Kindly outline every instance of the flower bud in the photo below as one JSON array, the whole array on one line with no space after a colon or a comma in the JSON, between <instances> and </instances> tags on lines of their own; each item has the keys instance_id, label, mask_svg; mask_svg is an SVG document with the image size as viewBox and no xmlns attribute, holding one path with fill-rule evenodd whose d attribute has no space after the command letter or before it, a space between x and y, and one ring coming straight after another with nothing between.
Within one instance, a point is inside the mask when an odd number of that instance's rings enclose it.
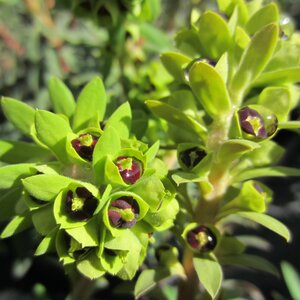
<instances>
[{"instance_id":1,"label":"flower bud","mask_svg":"<svg viewBox=\"0 0 300 300\"><path fill-rule=\"evenodd\" d=\"M123 156L119 156L115 162L115 164L118 168L120 174L122 178L126 184L133 184L142 176L143 172L142 162L132 157Z\"/></svg>"},{"instance_id":2,"label":"flower bud","mask_svg":"<svg viewBox=\"0 0 300 300\"><path fill-rule=\"evenodd\" d=\"M110 222L111 226L118 228L130 228L134 226L139 215L139 207L136 201L136 200L131 197L125 196L122 197L111 202L108 211L108 215Z\"/></svg>"},{"instance_id":3,"label":"flower bud","mask_svg":"<svg viewBox=\"0 0 300 300\"><path fill-rule=\"evenodd\" d=\"M206 252L211 251L216 247L217 243L217 239L214 233L208 227L203 225L200 225L195 228L188 231L186 235L186 238L187 242L193 249L198 250L202 252Z\"/></svg>"},{"instance_id":4,"label":"flower bud","mask_svg":"<svg viewBox=\"0 0 300 300\"><path fill-rule=\"evenodd\" d=\"M184 165L188 168L191 169L195 167L207 154L204 150L198 147L192 147L194 148L187 149L183 151L179 154L179 158Z\"/></svg>"},{"instance_id":5,"label":"flower bud","mask_svg":"<svg viewBox=\"0 0 300 300\"><path fill-rule=\"evenodd\" d=\"M89 192L86 188L82 187L77 187L74 193L70 189L67 193L65 201L65 208L67 213L72 219L80 221L85 221L91 218L93 215L98 205L98 199L93 196L91 192Z\"/></svg>"},{"instance_id":6,"label":"flower bud","mask_svg":"<svg viewBox=\"0 0 300 300\"><path fill-rule=\"evenodd\" d=\"M87 160L92 161L92 157L95 146L98 140L98 137L95 136L87 133L86 134L82 134L77 138L71 141L71 143L73 147L80 157Z\"/></svg>"},{"instance_id":7,"label":"flower bud","mask_svg":"<svg viewBox=\"0 0 300 300\"><path fill-rule=\"evenodd\" d=\"M243 107L238 112L239 120L241 128L244 132L253 136L260 139L264 139L274 134L277 128L277 124L278 122L276 116L273 114L264 117L256 110L249 107Z\"/></svg>"}]
</instances>

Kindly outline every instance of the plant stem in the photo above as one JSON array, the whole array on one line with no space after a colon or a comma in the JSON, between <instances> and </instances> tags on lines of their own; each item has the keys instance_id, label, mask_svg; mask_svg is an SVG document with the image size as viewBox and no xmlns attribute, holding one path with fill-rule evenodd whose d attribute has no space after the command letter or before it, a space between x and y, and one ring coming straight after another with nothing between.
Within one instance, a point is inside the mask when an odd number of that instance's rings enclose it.
<instances>
[{"instance_id":1,"label":"plant stem","mask_svg":"<svg viewBox=\"0 0 300 300\"><path fill-rule=\"evenodd\" d=\"M70 296L70 300L88 300L92 294L94 290L96 280L91 280L85 277L81 277L78 281L74 282L73 288Z\"/></svg>"},{"instance_id":2,"label":"plant stem","mask_svg":"<svg viewBox=\"0 0 300 300\"><path fill-rule=\"evenodd\" d=\"M194 300L198 290L199 281L193 264L193 255L192 251L188 248L186 248L184 252L183 263L183 267L184 267L187 278L185 280L181 280L180 284L179 285L178 295L177 299L180 300Z\"/></svg>"}]
</instances>

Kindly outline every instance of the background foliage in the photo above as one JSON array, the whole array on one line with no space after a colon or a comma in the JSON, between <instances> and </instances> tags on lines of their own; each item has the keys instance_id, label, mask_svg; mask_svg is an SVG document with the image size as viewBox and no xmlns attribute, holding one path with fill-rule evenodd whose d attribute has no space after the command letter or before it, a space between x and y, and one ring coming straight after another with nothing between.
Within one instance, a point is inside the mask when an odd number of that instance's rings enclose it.
<instances>
[{"instance_id":1,"label":"background foliage","mask_svg":"<svg viewBox=\"0 0 300 300\"><path fill-rule=\"evenodd\" d=\"M96 75L100 75L104 80L109 99L109 110L112 111L127 99L134 105L136 116L141 116L139 131L146 127L141 117L150 113L142 102L147 99L157 99L167 95L166 86L172 79L164 69L159 59L159 54L174 48L172 37L177 30L188 24L192 7L197 10L212 9L216 7L215 1L197 1L175 0L149 1L150 5L137 12L128 10L125 14L113 16L114 20L87 15L84 10L71 10L70 2L66 1L41 0L37 1L1 0L0 5L0 84L1 94L23 100L42 109L50 109L50 104L47 88L49 78L54 75L64 80L76 95L85 83ZM2 299L64 299L71 290L71 286L56 258L51 256L32 258L32 253L38 242L32 231L10 240L0 240L1 279L0 286ZM275 199L270 208L270 214L284 222L291 230L294 236L292 244L287 245L271 233L261 229L261 233L271 244L255 241L256 247L251 248L251 252L271 259L278 267L281 260L287 260L300 270L300 263L297 257L297 249L299 249L300 183L295 179L269 179L264 182L274 190ZM249 280L257 285L262 292L249 285L243 286L254 299L283 299L279 294L289 300L290 294L282 281L273 277L239 269L229 268L225 270L227 278ZM300 167L300 159L298 152L300 141L296 134L283 131L276 137L276 141L288 150L281 164L287 166ZM109 282L105 280L99 281L94 297L121 299L132 299L130 295L126 294L126 286L115 278L109 278ZM168 144L163 120L160 125L150 120L147 131L148 142L152 142L159 138L163 143ZM281 7L288 15L293 17L298 27L300 23L300 6L297 0L281 0ZM1 112L1 138L24 139L5 121ZM154 295L152 299L174 299L174 291L171 285L166 285L162 295ZM241 226L235 229L242 234L251 234L257 231ZM296 110L292 113L294 119L298 119L300 112ZM151 264L151 252L149 259Z\"/></svg>"}]
</instances>

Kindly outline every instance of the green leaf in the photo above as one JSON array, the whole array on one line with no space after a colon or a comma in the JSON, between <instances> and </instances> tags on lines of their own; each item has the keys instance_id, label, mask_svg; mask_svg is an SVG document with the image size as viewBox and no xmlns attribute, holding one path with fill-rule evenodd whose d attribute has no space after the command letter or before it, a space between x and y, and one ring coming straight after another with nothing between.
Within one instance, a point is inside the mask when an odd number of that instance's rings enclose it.
<instances>
[{"instance_id":1,"label":"green leaf","mask_svg":"<svg viewBox=\"0 0 300 300\"><path fill-rule=\"evenodd\" d=\"M21 179L32 175L37 172L32 168L36 165L35 164L31 164L27 163L29 164L22 164L8 165L0 168L0 179L1 177L0 184L0 189L8 189L15 186L21 185Z\"/></svg>"},{"instance_id":2,"label":"green leaf","mask_svg":"<svg viewBox=\"0 0 300 300\"><path fill-rule=\"evenodd\" d=\"M72 132L68 121L61 116L55 114L47 111L40 110L36 111L35 120L35 124L37 133L37 137L56 155L58 159L64 162L68 161L66 150L66 138L68 134Z\"/></svg>"},{"instance_id":3,"label":"green leaf","mask_svg":"<svg viewBox=\"0 0 300 300\"><path fill-rule=\"evenodd\" d=\"M276 144L273 140L267 140L259 143L260 147L245 155L244 158L245 160L249 160L251 166L260 167L265 166L269 166L278 163L279 161L282 157L285 151L284 148Z\"/></svg>"},{"instance_id":4,"label":"green leaf","mask_svg":"<svg viewBox=\"0 0 300 300\"><path fill-rule=\"evenodd\" d=\"M147 100L145 103L153 113L175 125L188 131L191 131L196 134L202 137L204 137L206 132L207 131L205 127L199 123L189 116L183 113L179 110L165 103L159 101L153 100Z\"/></svg>"},{"instance_id":5,"label":"green leaf","mask_svg":"<svg viewBox=\"0 0 300 300\"><path fill-rule=\"evenodd\" d=\"M267 64L271 57L276 46L278 38L278 26L275 24L271 24L266 26L261 30L255 34L250 43L244 52L239 66L230 84L230 89L233 99L235 103L239 104L242 96L244 92L263 70Z\"/></svg>"},{"instance_id":6,"label":"green leaf","mask_svg":"<svg viewBox=\"0 0 300 300\"><path fill-rule=\"evenodd\" d=\"M32 212L32 221L34 226L38 233L44 236L48 234L56 227L56 223L53 214L53 206L51 205L46 205Z\"/></svg>"},{"instance_id":7,"label":"green leaf","mask_svg":"<svg viewBox=\"0 0 300 300\"><path fill-rule=\"evenodd\" d=\"M26 104L20 101L11 98L3 97L1 100L1 105L4 113L6 117L14 126L25 134L29 136L31 135L31 127L32 127L34 123L34 119L35 111L33 108Z\"/></svg>"},{"instance_id":8,"label":"green leaf","mask_svg":"<svg viewBox=\"0 0 300 300\"><path fill-rule=\"evenodd\" d=\"M275 3L271 3L269 4L264 6L253 15L252 16L249 20L246 25L246 29L249 34L254 34L265 26L271 23L277 23L279 20L279 14L277 5Z\"/></svg>"},{"instance_id":9,"label":"green leaf","mask_svg":"<svg viewBox=\"0 0 300 300\"><path fill-rule=\"evenodd\" d=\"M176 199L174 197L170 202L169 204L155 212L148 212L144 219L143 220L145 221L155 228L155 230L160 231L166 230L174 225L174 221L178 212L179 212L179 205Z\"/></svg>"},{"instance_id":10,"label":"green leaf","mask_svg":"<svg viewBox=\"0 0 300 300\"><path fill-rule=\"evenodd\" d=\"M16 163L29 162L36 162L46 160L51 156L51 152L32 143L18 141L0 140L0 161L12 164Z\"/></svg>"},{"instance_id":11,"label":"green leaf","mask_svg":"<svg viewBox=\"0 0 300 300\"><path fill-rule=\"evenodd\" d=\"M263 214L254 212L236 212L237 215L250 220L259 224L267 228L276 233L284 238L289 242L291 239L291 237L289 229L282 223L276 219L268 215Z\"/></svg>"},{"instance_id":12,"label":"green leaf","mask_svg":"<svg viewBox=\"0 0 300 300\"><path fill-rule=\"evenodd\" d=\"M215 66L215 69L220 75L223 80L224 83L227 83L228 77L229 68L228 57L228 53L224 53L220 58Z\"/></svg>"},{"instance_id":13,"label":"green leaf","mask_svg":"<svg viewBox=\"0 0 300 300\"><path fill-rule=\"evenodd\" d=\"M213 67L208 64L201 62L195 62L191 68L189 75L190 84L193 91L202 105L209 115L213 116L212 117L220 115L220 113L225 112L230 110L231 106L229 97L226 86L221 76Z\"/></svg>"},{"instance_id":14,"label":"green leaf","mask_svg":"<svg viewBox=\"0 0 300 300\"><path fill-rule=\"evenodd\" d=\"M273 111L276 116L279 122L283 122L287 120L291 107L291 94L289 89L285 87L266 87L259 96L257 104L263 105ZM273 100L276 99L276 101Z\"/></svg>"},{"instance_id":15,"label":"green leaf","mask_svg":"<svg viewBox=\"0 0 300 300\"><path fill-rule=\"evenodd\" d=\"M37 199L45 201L49 201L53 200L59 194L61 190L66 188L70 183L75 181L71 178L59 175L42 174L40 175L32 176L27 178L22 181L25 188L29 194Z\"/></svg>"},{"instance_id":16,"label":"green leaf","mask_svg":"<svg viewBox=\"0 0 300 300\"><path fill-rule=\"evenodd\" d=\"M243 253L245 251L246 247L244 243L243 243L237 238L233 236L225 235L223 235L220 240L216 250L214 250L214 254L218 257L220 262L220 257L224 256L235 255L239 255Z\"/></svg>"},{"instance_id":17,"label":"green leaf","mask_svg":"<svg viewBox=\"0 0 300 300\"><path fill-rule=\"evenodd\" d=\"M161 204L162 201L166 194L165 192L165 188L162 182L157 178L155 174L154 175L145 177L138 181L127 190L129 190L138 195L147 202L147 203L152 211L156 211Z\"/></svg>"},{"instance_id":18,"label":"green leaf","mask_svg":"<svg viewBox=\"0 0 300 300\"><path fill-rule=\"evenodd\" d=\"M278 128L283 129L299 129L300 127L300 121L290 121L286 122L283 122L278 124Z\"/></svg>"},{"instance_id":19,"label":"green leaf","mask_svg":"<svg viewBox=\"0 0 300 300\"><path fill-rule=\"evenodd\" d=\"M122 268L118 273L117 276L124 280L132 280L136 273L139 267L140 250L139 252L132 250L128 252L126 259Z\"/></svg>"},{"instance_id":20,"label":"green leaf","mask_svg":"<svg viewBox=\"0 0 300 300\"><path fill-rule=\"evenodd\" d=\"M58 229L56 228L55 227L52 231L45 236L38 246L34 254L36 256L42 255L47 253L50 252L55 251L55 242L56 236Z\"/></svg>"},{"instance_id":21,"label":"green leaf","mask_svg":"<svg viewBox=\"0 0 300 300\"><path fill-rule=\"evenodd\" d=\"M288 83L295 83L300 81L300 67L291 67L293 68L289 68L283 69L267 72L260 74L260 75L252 84L252 86L256 86L277 85L282 85Z\"/></svg>"},{"instance_id":22,"label":"green leaf","mask_svg":"<svg viewBox=\"0 0 300 300\"><path fill-rule=\"evenodd\" d=\"M243 171L236 176L234 178L234 182L238 182L243 181L254 178L263 177L277 177L296 176L300 176L300 169L293 168L287 167L273 166L275 167L271 167L257 168Z\"/></svg>"},{"instance_id":23,"label":"green leaf","mask_svg":"<svg viewBox=\"0 0 300 300\"><path fill-rule=\"evenodd\" d=\"M197 174L195 174L188 172L179 171L172 175L172 178L177 185L178 185L189 182L196 182L207 181L208 179L207 174L200 176Z\"/></svg>"},{"instance_id":24,"label":"green leaf","mask_svg":"<svg viewBox=\"0 0 300 300\"><path fill-rule=\"evenodd\" d=\"M261 257L254 255L241 254L239 255L229 256L225 256L219 257L219 262L220 260L221 265L234 265L247 267L252 268L272 274L278 277L280 276L275 266L265 259Z\"/></svg>"},{"instance_id":25,"label":"green leaf","mask_svg":"<svg viewBox=\"0 0 300 300\"><path fill-rule=\"evenodd\" d=\"M300 291L300 279L299 274L298 274L296 269L289 263L285 261L282 261L281 264L281 268L283 275L284 280L288 288L289 292L292 297L293 300L300 300L299 289Z\"/></svg>"},{"instance_id":26,"label":"green leaf","mask_svg":"<svg viewBox=\"0 0 300 300\"><path fill-rule=\"evenodd\" d=\"M132 116L131 114L131 110L130 106L128 102L123 103L118 109L117 108L107 121L106 126L110 126L114 128L123 139L129 138L130 133Z\"/></svg>"},{"instance_id":27,"label":"green leaf","mask_svg":"<svg viewBox=\"0 0 300 300\"><path fill-rule=\"evenodd\" d=\"M0 221L6 220L11 218L11 217L15 216L16 212L16 206L21 197L22 193L22 188L20 187L16 187L5 191L1 191L0 202L0 208L1 206L0 215Z\"/></svg>"},{"instance_id":28,"label":"green leaf","mask_svg":"<svg viewBox=\"0 0 300 300\"><path fill-rule=\"evenodd\" d=\"M104 275L105 271L102 266L100 262L100 260L95 253L95 251L91 251L84 259L78 261L76 266L79 271L84 275L90 279L96 279Z\"/></svg>"},{"instance_id":29,"label":"green leaf","mask_svg":"<svg viewBox=\"0 0 300 300\"><path fill-rule=\"evenodd\" d=\"M149 148L145 154L146 156L147 162L150 162L154 160L159 150L160 145L160 141L159 140L157 141Z\"/></svg>"},{"instance_id":30,"label":"green leaf","mask_svg":"<svg viewBox=\"0 0 300 300\"><path fill-rule=\"evenodd\" d=\"M126 251L132 251L139 252L141 249L141 245L138 238L136 236L132 231L128 229L124 229L120 235L116 237L108 236L107 237L104 246L109 249L113 250Z\"/></svg>"},{"instance_id":31,"label":"green leaf","mask_svg":"<svg viewBox=\"0 0 300 300\"><path fill-rule=\"evenodd\" d=\"M27 212L22 215L15 216L8 224L4 229L1 234L0 237L3 238L11 237L13 235L21 232L25 230L30 227L32 223L31 220L30 216L28 212Z\"/></svg>"},{"instance_id":32,"label":"green leaf","mask_svg":"<svg viewBox=\"0 0 300 300\"><path fill-rule=\"evenodd\" d=\"M163 64L166 69L177 81L181 82L185 82L184 74L184 70L192 60L191 58L180 53L172 52L166 52L161 55L161 60Z\"/></svg>"},{"instance_id":33,"label":"green leaf","mask_svg":"<svg viewBox=\"0 0 300 300\"><path fill-rule=\"evenodd\" d=\"M209 257L194 257L193 260L194 266L198 276L199 280L205 289L214 300L218 294L221 287L223 276L222 268L218 262Z\"/></svg>"},{"instance_id":34,"label":"green leaf","mask_svg":"<svg viewBox=\"0 0 300 300\"><path fill-rule=\"evenodd\" d=\"M137 299L145 294L152 289L158 284L160 280L164 279L170 276L170 274L166 268L161 268L161 267L154 270L155 269L147 269L142 271L137 280L135 285L134 292L135 298Z\"/></svg>"},{"instance_id":35,"label":"green leaf","mask_svg":"<svg viewBox=\"0 0 300 300\"><path fill-rule=\"evenodd\" d=\"M76 240L83 246L81 247L93 247L98 246L99 243L97 226L99 226L97 218L93 218L83 226L67 229L66 228L66 232Z\"/></svg>"},{"instance_id":36,"label":"green leaf","mask_svg":"<svg viewBox=\"0 0 300 300\"><path fill-rule=\"evenodd\" d=\"M95 122L101 122L104 118L106 108L106 104L107 100L104 86L102 80L98 77L89 82L80 93L77 103L73 121L73 128L75 132L77 132L88 127L94 127L98 128L100 124ZM96 116L96 121L91 122L95 119Z\"/></svg>"},{"instance_id":37,"label":"green leaf","mask_svg":"<svg viewBox=\"0 0 300 300\"><path fill-rule=\"evenodd\" d=\"M103 180L104 176L104 174L100 174L103 173L104 169L104 158L109 155L113 155L121 149L121 144L120 137L117 132L114 128L110 126L106 126L104 132L100 138L99 139L95 147L93 154L93 164L96 176ZM100 168L102 168L102 172L101 172Z\"/></svg>"},{"instance_id":38,"label":"green leaf","mask_svg":"<svg viewBox=\"0 0 300 300\"><path fill-rule=\"evenodd\" d=\"M259 144L248 140L238 139L232 139L225 141L221 147L220 146L220 150L218 154L218 159L223 162L223 164L231 163L235 160L241 157L241 156L258 148L260 148Z\"/></svg>"},{"instance_id":39,"label":"green leaf","mask_svg":"<svg viewBox=\"0 0 300 300\"><path fill-rule=\"evenodd\" d=\"M211 11L209 11L202 14L199 19L197 23L199 39L201 47L201 54L205 57L207 57L214 60L218 60L221 56L224 53L228 50L231 44L231 36L230 31L225 20L221 16Z\"/></svg>"},{"instance_id":40,"label":"green leaf","mask_svg":"<svg viewBox=\"0 0 300 300\"><path fill-rule=\"evenodd\" d=\"M240 211L252 211L261 213L266 210L266 206L265 201L266 195L258 190L255 185L255 182L251 181L248 181L243 184L239 194L233 199L225 204L220 210L216 218L220 219L228 215L233 214Z\"/></svg>"},{"instance_id":41,"label":"green leaf","mask_svg":"<svg viewBox=\"0 0 300 300\"><path fill-rule=\"evenodd\" d=\"M173 92L172 93L168 99L168 104L184 113L189 116L190 116L199 122L203 125L204 125L202 118L198 112L197 101L194 95L190 89L181 89Z\"/></svg>"},{"instance_id":42,"label":"green leaf","mask_svg":"<svg viewBox=\"0 0 300 300\"><path fill-rule=\"evenodd\" d=\"M199 53L201 53L201 49L198 32L193 28L191 29L187 29L185 28L178 32L175 38L176 45L179 50L184 53L188 55L196 58L199 57Z\"/></svg>"},{"instance_id":43,"label":"green leaf","mask_svg":"<svg viewBox=\"0 0 300 300\"><path fill-rule=\"evenodd\" d=\"M62 114L66 115L67 117L71 117L74 113L76 105L75 102L74 98L71 92L65 84L59 79L55 77L52 77L49 81L48 90L49 88L50 99L52 103L54 110L55 113Z\"/></svg>"}]
</instances>

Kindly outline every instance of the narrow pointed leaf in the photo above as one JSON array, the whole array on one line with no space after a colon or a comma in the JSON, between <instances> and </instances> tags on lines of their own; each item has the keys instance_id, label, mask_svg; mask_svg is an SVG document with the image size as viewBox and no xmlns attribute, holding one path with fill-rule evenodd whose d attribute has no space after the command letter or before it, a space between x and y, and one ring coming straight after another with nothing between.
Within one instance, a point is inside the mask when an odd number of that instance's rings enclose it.
<instances>
[{"instance_id":1,"label":"narrow pointed leaf","mask_svg":"<svg viewBox=\"0 0 300 300\"><path fill-rule=\"evenodd\" d=\"M195 133L203 137L207 131L205 127L196 121L192 118L183 113L179 110L165 103L159 101L153 100L149 100L145 102L149 108L153 113L175 125L179 127Z\"/></svg>"},{"instance_id":2,"label":"narrow pointed leaf","mask_svg":"<svg viewBox=\"0 0 300 300\"><path fill-rule=\"evenodd\" d=\"M2 238L6 238L23 231L30 227L32 223L31 220L30 216L28 213L24 213L26 214L16 216L12 219L4 229L1 234L0 237Z\"/></svg>"},{"instance_id":3,"label":"narrow pointed leaf","mask_svg":"<svg viewBox=\"0 0 300 300\"><path fill-rule=\"evenodd\" d=\"M38 233L44 236L48 234L56 227L56 223L53 214L53 206L51 205L46 205L32 212L32 221L35 228Z\"/></svg>"},{"instance_id":4,"label":"narrow pointed leaf","mask_svg":"<svg viewBox=\"0 0 300 300\"><path fill-rule=\"evenodd\" d=\"M71 178L59 175L42 174L40 175L32 176L24 179L23 182L24 187L29 194L37 199L45 201L49 201L53 200L59 194L61 190L65 188L73 181Z\"/></svg>"},{"instance_id":5,"label":"narrow pointed leaf","mask_svg":"<svg viewBox=\"0 0 300 300\"><path fill-rule=\"evenodd\" d=\"M281 85L287 83L295 83L300 81L300 67L293 67L291 68L281 69L263 73L252 83L252 86L259 86L274 85L279 84Z\"/></svg>"},{"instance_id":6,"label":"narrow pointed leaf","mask_svg":"<svg viewBox=\"0 0 300 300\"><path fill-rule=\"evenodd\" d=\"M223 18L219 15L211 11L203 13L200 17L198 23L197 21L199 39L201 47L201 54L205 57L207 57L214 60L218 60L221 56L224 53L228 50L231 44L231 36L230 31L227 24Z\"/></svg>"},{"instance_id":7,"label":"narrow pointed leaf","mask_svg":"<svg viewBox=\"0 0 300 300\"><path fill-rule=\"evenodd\" d=\"M51 157L51 152L32 143L18 141L0 140L0 161L13 164L15 163L30 162L36 162L44 160L47 160L47 158Z\"/></svg>"},{"instance_id":8,"label":"narrow pointed leaf","mask_svg":"<svg viewBox=\"0 0 300 300\"><path fill-rule=\"evenodd\" d=\"M276 219L268 215L263 214L254 212L237 212L237 215L250 220L254 222L258 223L263 226L276 233L284 238L289 242L291 239L291 235L289 229L282 223Z\"/></svg>"},{"instance_id":9,"label":"narrow pointed leaf","mask_svg":"<svg viewBox=\"0 0 300 300\"><path fill-rule=\"evenodd\" d=\"M243 171L234 178L234 182L237 182L255 178L262 177L279 177L296 176L300 176L300 169L285 167L276 166L274 167L268 167L252 169Z\"/></svg>"},{"instance_id":10,"label":"narrow pointed leaf","mask_svg":"<svg viewBox=\"0 0 300 300\"><path fill-rule=\"evenodd\" d=\"M90 120L95 120L102 121L104 118L106 108L106 104L107 100L104 86L102 80L98 77L97 77L87 84L81 92L78 99L75 112L73 123L73 128L75 132L76 132L87 127L99 127L99 124L94 123L96 124L90 124Z\"/></svg>"},{"instance_id":11,"label":"narrow pointed leaf","mask_svg":"<svg viewBox=\"0 0 300 300\"><path fill-rule=\"evenodd\" d=\"M52 77L49 82L49 87L48 85L50 95L50 99L52 103L54 110L55 113L62 114L66 115L67 117L71 117L74 113L76 107L74 98L71 92L63 82L59 79L55 77Z\"/></svg>"},{"instance_id":12,"label":"narrow pointed leaf","mask_svg":"<svg viewBox=\"0 0 300 300\"><path fill-rule=\"evenodd\" d=\"M300 121L289 121L287 122L282 122L278 124L278 128L283 129L300 129Z\"/></svg>"},{"instance_id":13,"label":"narrow pointed leaf","mask_svg":"<svg viewBox=\"0 0 300 300\"><path fill-rule=\"evenodd\" d=\"M223 276L222 268L218 262L210 258L202 257L194 257L193 260L194 266L198 276L199 280L205 289L213 299L215 299L221 287Z\"/></svg>"},{"instance_id":14,"label":"narrow pointed leaf","mask_svg":"<svg viewBox=\"0 0 300 300\"><path fill-rule=\"evenodd\" d=\"M249 34L251 35L262 29L265 26L271 23L277 23L279 20L279 14L277 6L274 2L264 6L253 15L249 20L246 25L246 29Z\"/></svg>"},{"instance_id":15,"label":"narrow pointed leaf","mask_svg":"<svg viewBox=\"0 0 300 300\"><path fill-rule=\"evenodd\" d=\"M35 111L33 108L26 104L20 101L11 98L3 97L1 100L1 105L4 113L7 119L18 129L25 134L29 136L31 135L31 127L32 127L34 123L34 119Z\"/></svg>"},{"instance_id":16,"label":"narrow pointed leaf","mask_svg":"<svg viewBox=\"0 0 300 300\"><path fill-rule=\"evenodd\" d=\"M230 88L234 101L239 103L241 101L240 97L249 86L258 76L263 70L267 64L271 57L276 46L278 39L278 26L275 24L271 24L266 26L261 30L255 34L243 55L239 66L237 71L234 76L231 83Z\"/></svg>"},{"instance_id":17,"label":"narrow pointed leaf","mask_svg":"<svg viewBox=\"0 0 300 300\"><path fill-rule=\"evenodd\" d=\"M207 64L202 62L195 62L192 67L189 74L190 84L192 89L194 93L209 115L213 117L218 115L222 112L230 111L231 106L230 101L226 86L221 76L214 68Z\"/></svg>"},{"instance_id":18,"label":"narrow pointed leaf","mask_svg":"<svg viewBox=\"0 0 300 300\"><path fill-rule=\"evenodd\" d=\"M144 295L149 291L155 287L159 282L161 280L170 276L170 274L166 268L158 268L156 269L147 269L143 271L142 272L139 276L135 285L134 292L134 294L136 298L137 299L143 295Z\"/></svg>"},{"instance_id":19,"label":"narrow pointed leaf","mask_svg":"<svg viewBox=\"0 0 300 300\"><path fill-rule=\"evenodd\" d=\"M180 82L184 81L184 68L186 68L188 64L192 61L192 59L180 53L172 52L166 52L161 55L161 60L163 64L167 70L174 78Z\"/></svg>"},{"instance_id":20,"label":"narrow pointed leaf","mask_svg":"<svg viewBox=\"0 0 300 300\"><path fill-rule=\"evenodd\" d=\"M0 208L1 206L0 213L0 221L3 221L12 218L16 213L16 206L21 197L22 193L22 189L21 187L17 187L12 189L10 189L4 192L1 192L0 201Z\"/></svg>"},{"instance_id":21,"label":"narrow pointed leaf","mask_svg":"<svg viewBox=\"0 0 300 300\"><path fill-rule=\"evenodd\" d=\"M0 184L0 189L8 189L15 186L21 185L21 179L32 175L37 172L32 168L36 165L34 164L17 164L13 165L8 165L0 168L0 179L1 177Z\"/></svg>"},{"instance_id":22,"label":"narrow pointed leaf","mask_svg":"<svg viewBox=\"0 0 300 300\"><path fill-rule=\"evenodd\" d=\"M58 229L56 228L49 233L45 236L38 246L34 254L35 255L37 256L45 254L49 252L55 251L55 240L57 232Z\"/></svg>"},{"instance_id":23,"label":"narrow pointed leaf","mask_svg":"<svg viewBox=\"0 0 300 300\"><path fill-rule=\"evenodd\" d=\"M264 258L255 255L239 254L241 255L228 256L223 256L219 257L219 260L222 265L233 265L246 267L255 269L269 273L278 277L280 276L278 271L276 267Z\"/></svg>"},{"instance_id":24,"label":"narrow pointed leaf","mask_svg":"<svg viewBox=\"0 0 300 300\"><path fill-rule=\"evenodd\" d=\"M66 150L66 138L68 134L72 132L71 128L67 120L60 116L50 112L44 110L40 110L36 112L35 120L35 124L38 138L56 155L58 159L64 162L68 161Z\"/></svg>"},{"instance_id":25,"label":"narrow pointed leaf","mask_svg":"<svg viewBox=\"0 0 300 300\"><path fill-rule=\"evenodd\" d=\"M284 260L281 264L281 268L283 275L284 280L292 297L293 300L300 300L299 289L300 291L300 277L296 269L289 263L285 261Z\"/></svg>"},{"instance_id":26,"label":"narrow pointed leaf","mask_svg":"<svg viewBox=\"0 0 300 300\"><path fill-rule=\"evenodd\" d=\"M107 121L106 126L110 126L114 128L118 133L121 137L125 139L129 137L130 133L132 117L131 113L131 109L129 104L130 103L126 102L123 104L117 109L114 112Z\"/></svg>"}]
</instances>

